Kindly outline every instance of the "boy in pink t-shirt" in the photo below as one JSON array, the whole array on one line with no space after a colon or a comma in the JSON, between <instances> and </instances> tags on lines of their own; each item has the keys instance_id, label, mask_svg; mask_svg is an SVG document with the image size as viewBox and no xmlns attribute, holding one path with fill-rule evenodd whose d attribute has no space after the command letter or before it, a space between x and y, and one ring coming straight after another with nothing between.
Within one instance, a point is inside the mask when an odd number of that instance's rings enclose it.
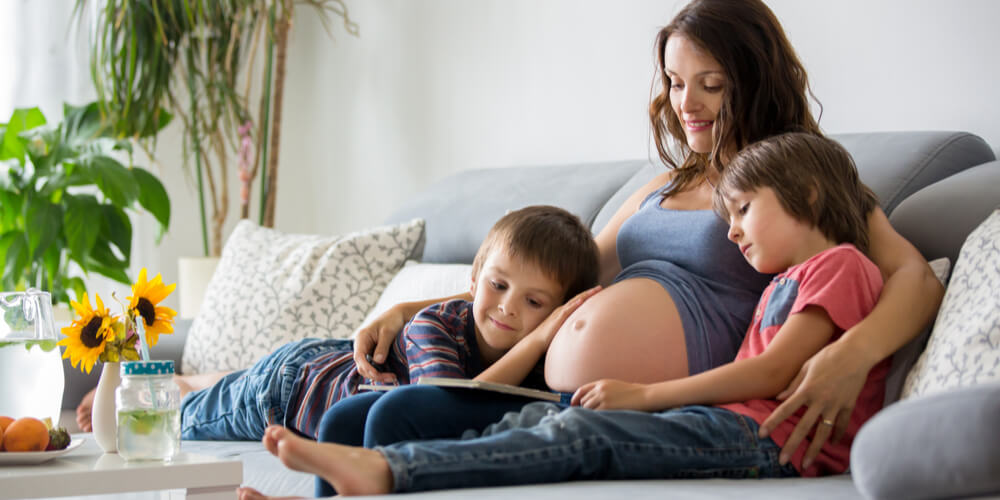
<instances>
[{"instance_id":1,"label":"boy in pink t-shirt","mask_svg":"<svg viewBox=\"0 0 1000 500\"><path fill-rule=\"evenodd\" d=\"M766 438L758 437L760 424L780 404L775 397L786 388L809 358L863 318L874 308L883 285L879 270L863 253L868 247L867 216L877 204L874 194L861 183L850 155L836 142L812 134L788 133L747 146L730 163L716 185L714 209L730 223L729 236L753 267L763 273L778 273L763 294L735 361L686 378L651 384L604 380L588 383L575 392L569 410L552 403L532 403L489 428L479 438L401 443L369 450L304 440L279 427L268 428L264 440L266 447L290 467L322 476L343 494L400 492L447 488L510 485L585 479L641 479L691 477L784 477L840 473L847 469L851 442L860 425L881 408L887 360L872 370L855 407L844 439L823 445L815 462L802 464L809 436L787 464L778 457L801 415L786 420ZM834 426L834 422L823 416L821 425ZM243 496L251 499L256 492L248 489Z\"/></svg>"}]
</instances>

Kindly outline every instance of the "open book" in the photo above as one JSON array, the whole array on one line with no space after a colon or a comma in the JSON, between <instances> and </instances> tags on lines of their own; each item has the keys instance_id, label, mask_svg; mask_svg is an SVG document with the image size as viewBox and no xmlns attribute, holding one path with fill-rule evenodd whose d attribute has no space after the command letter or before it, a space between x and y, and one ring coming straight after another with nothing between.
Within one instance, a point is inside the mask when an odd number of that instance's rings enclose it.
<instances>
[{"instance_id":1,"label":"open book","mask_svg":"<svg viewBox=\"0 0 1000 500\"><path fill-rule=\"evenodd\" d=\"M446 387L463 388L484 390L556 402L560 402L562 398L560 394L546 391L499 383L458 378L436 377L423 377L418 380L418 384ZM400 386L384 385L361 384L358 389L377 391L387 391Z\"/></svg>"}]
</instances>

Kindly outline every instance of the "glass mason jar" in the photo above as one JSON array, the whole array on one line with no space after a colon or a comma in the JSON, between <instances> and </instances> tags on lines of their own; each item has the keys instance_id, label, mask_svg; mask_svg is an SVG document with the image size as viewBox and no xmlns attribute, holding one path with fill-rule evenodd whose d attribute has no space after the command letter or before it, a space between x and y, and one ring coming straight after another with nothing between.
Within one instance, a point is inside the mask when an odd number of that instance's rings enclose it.
<instances>
[{"instance_id":1,"label":"glass mason jar","mask_svg":"<svg viewBox=\"0 0 1000 500\"><path fill-rule=\"evenodd\" d=\"M122 362L122 381L116 392L117 422L117 441L118 453L127 460L170 460L180 451L180 389L173 379L174 362L153 360Z\"/></svg>"}]
</instances>

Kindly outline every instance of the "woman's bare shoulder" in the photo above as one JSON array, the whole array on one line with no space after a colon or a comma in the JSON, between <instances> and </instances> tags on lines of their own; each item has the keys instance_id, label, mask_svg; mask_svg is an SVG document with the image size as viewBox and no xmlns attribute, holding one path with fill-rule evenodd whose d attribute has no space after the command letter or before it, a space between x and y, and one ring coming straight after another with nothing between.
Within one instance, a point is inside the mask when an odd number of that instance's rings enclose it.
<instances>
[{"instance_id":1,"label":"woman's bare shoulder","mask_svg":"<svg viewBox=\"0 0 1000 500\"><path fill-rule=\"evenodd\" d=\"M643 199L651 193L665 186L672 181L674 174L673 170L667 170L658 174L648 181L633 194L634 198Z\"/></svg>"}]
</instances>

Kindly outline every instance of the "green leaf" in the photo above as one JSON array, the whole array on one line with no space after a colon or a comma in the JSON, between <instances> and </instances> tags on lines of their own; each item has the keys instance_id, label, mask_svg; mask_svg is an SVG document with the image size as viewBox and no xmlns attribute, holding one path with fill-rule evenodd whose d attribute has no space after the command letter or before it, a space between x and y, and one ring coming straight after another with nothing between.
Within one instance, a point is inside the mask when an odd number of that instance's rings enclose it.
<instances>
[{"instance_id":1,"label":"green leaf","mask_svg":"<svg viewBox=\"0 0 1000 500\"><path fill-rule=\"evenodd\" d=\"M101 226L100 235L102 239L115 245L119 251L124 257L124 267L127 267L130 257L130 253L132 237L132 229L130 220L125 212L119 208L111 205L104 204L100 206L103 219ZM100 243L94 248L101 248Z\"/></svg>"},{"instance_id":2,"label":"green leaf","mask_svg":"<svg viewBox=\"0 0 1000 500\"><path fill-rule=\"evenodd\" d=\"M65 300L65 296L62 283L61 276L67 273L65 269L61 270L63 249L66 245L51 245L42 257L45 273L47 290L51 293L55 301Z\"/></svg>"},{"instance_id":3,"label":"green leaf","mask_svg":"<svg viewBox=\"0 0 1000 500\"><path fill-rule=\"evenodd\" d=\"M4 275L5 287L13 288L24 275L28 262L28 245L23 233L19 231L9 231L0 238L0 253L3 257Z\"/></svg>"},{"instance_id":4,"label":"green leaf","mask_svg":"<svg viewBox=\"0 0 1000 500\"><path fill-rule=\"evenodd\" d=\"M101 232L104 216L100 204L95 197L88 195L66 196L67 207L63 220L63 231L71 253L78 262L84 262L97 240Z\"/></svg>"},{"instance_id":5,"label":"green leaf","mask_svg":"<svg viewBox=\"0 0 1000 500\"><path fill-rule=\"evenodd\" d=\"M86 292L86 288L82 278L74 276L69 278L65 280L64 285L65 289L74 291L74 300L79 301L82 297L85 292Z\"/></svg>"},{"instance_id":6,"label":"green leaf","mask_svg":"<svg viewBox=\"0 0 1000 500\"><path fill-rule=\"evenodd\" d=\"M140 205L150 212L161 225L161 230L165 232L169 225L170 215L170 202L166 191L161 182L151 173L139 167L133 167L132 171L133 175L136 180L139 187L139 201Z\"/></svg>"},{"instance_id":7,"label":"green leaf","mask_svg":"<svg viewBox=\"0 0 1000 500\"><path fill-rule=\"evenodd\" d=\"M68 156L72 155L72 151L68 151L63 145L58 130L47 126L42 126L23 133L19 135L25 147L25 151L34 167L33 179L42 178L49 174L50 170Z\"/></svg>"},{"instance_id":8,"label":"green leaf","mask_svg":"<svg viewBox=\"0 0 1000 500\"><path fill-rule=\"evenodd\" d=\"M0 190L0 231L3 231L15 228L17 224L17 218L21 211L23 201L21 195L17 192L5 190Z\"/></svg>"},{"instance_id":9,"label":"green leaf","mask_svg":"<svg viewBox=\"0 0 1000 500\"><path fill-rule=\"evenodd\" d=\"M107 244L103 244L99 242L92 251L87 263L86 268L126 285L131 284L131 281L124 270L128 267L128 262L122 260L115 256L113 252Z\"/></svg>"},{"instance_id":10,"label":"green leaf","mask_svg":"<svg viewBox=\"0 0 1000 500\"><path fill-rule=\"evenodd\" d=\"M138 189L134 177L130 171L116 160L107 156L94 156L87 159L86 164L92 179L96 183L103 194L115 205L121 207L126 207L132 204L138 197Z\"/></svg>"},{"instance_id":11,"label":"green leaf","mask_svg":"<svg viewBox=\"0 0 1000 500\"><path fill-rule=\"evenodd\" d=\"M43 254L48 246L53 242L60 233L62 220L62 211L60 207L36 196L30 202L27 208L25 233L26 231L28 239L29 257Z\"/></svg>"},{"instance_id":12,"label":"green leaf","mask_svg":"<svg viewBox=\"0 0 1000 500\"><path fill-rule=\"evenodd\" d=\"M154 136L171 122L173 118L172 114L164 108L160 108L154 112L153 119L147 121L145 127L140 131L139 136L141 138L145 138Z\"/></svg>"},{"instance_id":13,"label":"green leaf","mask_svg":"<svg viewBox=\"0 0 1000 500\"><path fill-rule=\"evenodd\" d=\"M24 152L23 140L18 137L21 132L37 127L46 123L45 117L38 107L27 109L19 109L15 110L5 129L0 146L0 160L12 159L16 159L23 164Z\"/></svg>"},{"instance_id":14,"label":"green leaf","mask_svg":"<svg viewBox=\"0 0 1000 500\"><path fill-rule=\"evenodd\" d=\"M104 121L96 101L79 107L64 103L64 115L62 127L63 140L67 143L74 146L85 143L99 137L112 137L113 131Z\"/></svg>"}]
</instances>

